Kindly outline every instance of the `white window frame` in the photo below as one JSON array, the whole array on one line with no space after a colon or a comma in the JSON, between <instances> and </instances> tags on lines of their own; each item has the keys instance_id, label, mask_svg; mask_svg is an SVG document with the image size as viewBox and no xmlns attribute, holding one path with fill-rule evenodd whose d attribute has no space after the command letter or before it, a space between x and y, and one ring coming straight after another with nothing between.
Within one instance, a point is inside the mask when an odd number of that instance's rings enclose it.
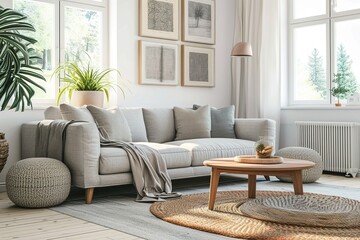
<instances>
[{"instance_id":1,"label":"white window frame","mask_svg":"<svg viewBox=\"0 0 360 240\"><path fill-rule=\"evenodd\" d=\"M315 25L325 23L327 27L326 38L327 49L326 60L326 65L327 69L326 73L327 85L327 89L330 89L332 79L334 74L336 61L334 61L336 51L334 31L334 23L354 19L360 19L360 8L358 9L340 12L335 12L332 6L336 0L326 0L326 14L298 19L293 18L293 0L290 0L288 7L288 52L289 56L288 63L289 72L288 73L288 85L287 89L288 93L287 98L288 105L293 106L308 106L315 105L322 106L331 104L336 100L331 96L329 91L326 100L295 100L295 96L294 67L293 63L294 59L294 29L296 28Z\"/></svg>"},{"instance_id":2,"label":"white window frame","mask_svg":"<svg viewBox=\"0 0 360 240\"><path fill-rule=\"evenodd\" d=\"M64 47L64 26L63 22L64 16L64 6L71 6L98 11L102 13L102 29L103 33L102 38L102 56L103 68L107 68L109 65L109 16L109 0L103 0L99 1L91 0L31 0L31 1L48 3L54 4L55 8L55 67L60 64L64 62L65 58ZM60 86L59 78L55 77L57 79L53 79L50 81L55 81L54 87L55 87L55 99L32 99L33 107L37 108L41 108L53 105L56 103L57 96L59 92ZM0 5L9 8L13 7L14 0L0 0Z\"/></svg>"}]
</instances>

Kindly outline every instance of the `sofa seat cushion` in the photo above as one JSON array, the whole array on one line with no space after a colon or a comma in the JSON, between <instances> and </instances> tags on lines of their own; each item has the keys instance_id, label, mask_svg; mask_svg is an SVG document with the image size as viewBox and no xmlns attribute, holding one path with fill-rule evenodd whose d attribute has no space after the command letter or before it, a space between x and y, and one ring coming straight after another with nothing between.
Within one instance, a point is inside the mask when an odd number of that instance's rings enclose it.
<instances>
[{"instance_id":1,"label":"sofa seat cushion","mask_svg":"<svg viewBox=\"0 0 360 240\"><path fill-rule=\"evenodd\" d=\"M126 173L131 171L130 166L129 160L126 153L123 149L119 148L105 147L107 148L101 148L100 157L100 164L99 168L100 174L106 175L104 174ZM188 149L173 145L162 144L147 142L142 142L140 143L135 143L135 145L140 145L138 144L146 145L154 149L158 150L165 161L168 169L187 167L191 166L191 153Z\"/></svg>"},{"instance_id":2,"label":"sofa seat cushion","mask_svg":"<svg viewBox=\"0 0 360 240\"><path fill-rule=\"evenodd\" d=\"M250 155L255 154L254 146L255 142L251 141L238 139L220 138L204 138L200 139L192 139L179 141L169 142L165 144L180 146L189 150L192 151L192 166L199 166L203 165L203 161L215 158L228 157L233 157L239 155Z\"/></svg>"}]
</instances>

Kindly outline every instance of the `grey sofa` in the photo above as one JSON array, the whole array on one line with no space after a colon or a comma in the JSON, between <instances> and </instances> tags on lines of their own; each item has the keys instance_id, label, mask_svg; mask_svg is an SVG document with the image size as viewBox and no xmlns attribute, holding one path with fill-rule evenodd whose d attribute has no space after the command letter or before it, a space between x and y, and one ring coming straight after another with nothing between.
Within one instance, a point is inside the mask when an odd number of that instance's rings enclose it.
<instances>
[{"instance_id":1,"label":"grey sofa","mask_svg":"<svg viewBox=\"0 0 360 240\"><path fill-rule=\"evenodd\" d=\"M187 178L210 175L210 168L203 166L203 161L214 158L231 157L238 155L249 155L254 154L254 143L261 136L275 137L275 121L268 119L235 119L234 130L237 138L205 138L174 141L176 132L175 131L173 109L147 109L136 108L122 110L129 124L134 144L145 144L159 151L166 162L169 174L172 179ZM91 204L94 188L100 187L131 184L132 178L128 158L124 150L117 148L101 148L98 130L95 123L86 122L71 124L67 130L67 136L65 145L64 162L70 170L72 178L72 185L78 187L86 189L86 202ZM23 124L21 133L22 137L22 158L34 157L36 136L37 122ZM45 119L56 119L62 116L54 109L47 109L45 113Z\"/></svg>"}]
</instances>

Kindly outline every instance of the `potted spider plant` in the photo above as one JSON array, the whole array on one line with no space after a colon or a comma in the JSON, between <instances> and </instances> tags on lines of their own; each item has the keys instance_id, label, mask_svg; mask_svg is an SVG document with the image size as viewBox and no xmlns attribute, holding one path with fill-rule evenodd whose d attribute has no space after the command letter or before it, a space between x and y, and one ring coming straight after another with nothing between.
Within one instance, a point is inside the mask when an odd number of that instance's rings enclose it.
<instances>
[{"instance_id":1,"label":"potted spider plant","mask_svg":"<svg viewBox=\"0 0 360 240\"><path fill-rule=\"evenodd\" d=\"M58 66L54 71L53 75L58 75L60 80L63 84L58 95L57 100L58 105L62 97L67 91L69 99L74 106L92 105L100 107L103 107L103 103L106 96L106 101L109 101L109 90L118 87L121 91L124 96L124 92L123 87L117 84L111 80L110 75L111 72L116 72L121 78L121 74L118 70L109 68L104 70L100 70L91 66L90 61L84 65L85 64L74 62L67 62Z\"/></svg>"},{"instance_id":2,"label":"potted spider plant","mask_svg":"<svg viewBox=\"0 0 360 240\"><path fill-rule=\"evenodd\" d=\"M33 32L35 31L34 27L26 21L28 17L14 10L4 8L0 5L0 111L15 109L15 111L24 111L26 106L33 108L32 107L32 97L34 96L35 92L34 88L38 88L44 91L46 90L36 82L37 80L46 81L43 75L41 75L41 69L31 65L32 61L41 59L33 54L33 50L30 45L37 42L35 39L25 35L24 32L28 31ZM5 134L0 131L0 173L2 170L8 157L9 145L5 138Z\"/></svg>"}]
</instances>

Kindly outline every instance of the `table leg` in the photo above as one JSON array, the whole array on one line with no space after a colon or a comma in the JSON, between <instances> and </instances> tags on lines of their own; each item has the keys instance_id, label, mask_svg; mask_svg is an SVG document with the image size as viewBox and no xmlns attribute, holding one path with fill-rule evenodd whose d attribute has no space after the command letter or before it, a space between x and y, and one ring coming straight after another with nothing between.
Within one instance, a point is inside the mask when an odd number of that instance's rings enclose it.
<instances>
[{"instance_id":1,"label":"table leg","mask_svg":"<svg viewBox=\"0 0 360 240\"><path fill-rule=\"evenodd\" d=\"M220 174L219 170L215 168L212 168L211 178L210 182L210 186L209 203L208 208L211 210L213 210L215 202L216 195L217 191Z\"/></svg>"},{"instance_id":2,"label":"table leg","mask_svg":"<svg viewBox=\"0 0 360 240\"><path fill-rule=\"evenodd\" d=\"M248 198L256 198L256 175L248 175Z\"/></svg>"},{"instance_id":3,"label":"table leg","mask_svg":"<svg viewBox=\"0 0 360 240\"><path fill-rule=\"evenodd\" d=\"M303 190L302 175L302 171L301 170L297 171L294 171L293 176L292 174L293 184L295 195L303 195Z\"/></svg>"}]
</instances>

